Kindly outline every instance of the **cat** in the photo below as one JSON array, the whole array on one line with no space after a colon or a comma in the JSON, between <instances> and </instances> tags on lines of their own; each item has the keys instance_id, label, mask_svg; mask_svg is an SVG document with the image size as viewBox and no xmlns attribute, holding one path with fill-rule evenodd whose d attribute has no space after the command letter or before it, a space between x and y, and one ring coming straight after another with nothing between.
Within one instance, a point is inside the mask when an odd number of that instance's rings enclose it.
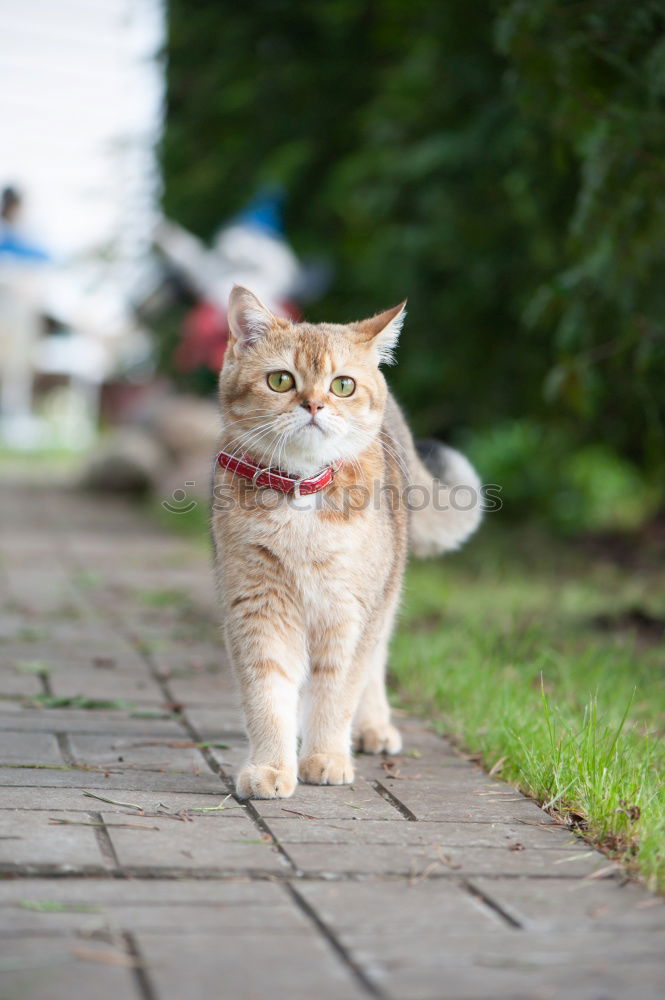
<instances>
[{"instance_id":1,"label":"cat","mask_svg":"<svg viewBox=\"0 0 665 1000\"><path fill-rule=\"evenodd\" d=\"M219 380L222 432L213 485L212 524L216 571L226 648L239 683L250 747L249 758L236 777L236 792L241 799L291 797L298 782L337 785L353 782L352 746L367 753L399 753L402 737L392 723L385 685L387 650L399 599L407 549L422 557L457 548L477 528L481 518L480 480L463 455L434 441L420 458L402 413L389 392L379 365L391 362L405 314L405 303L364 321L343 325L296 322L275 315L249 290L235 286L228 306L229 342Z\"/></svg>"}]
</instances>

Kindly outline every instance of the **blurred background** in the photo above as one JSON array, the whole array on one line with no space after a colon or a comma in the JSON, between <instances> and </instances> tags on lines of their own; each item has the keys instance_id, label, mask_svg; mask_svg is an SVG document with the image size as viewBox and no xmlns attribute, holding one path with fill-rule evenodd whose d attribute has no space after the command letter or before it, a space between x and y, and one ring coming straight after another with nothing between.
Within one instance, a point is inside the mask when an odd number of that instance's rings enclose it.
<instances>
[{"instance_id":1,"label":"blurred background","mask_svg":"<svg viewBox=\"0 0 665 1000\"><path fill-rule=\"evenodd\" d=\"M0 52L3 69L0 183L3 187L0 241L0 434L7 453L93 451L83 474L89 485L169 493L193 481L205 492L204 459L214 447L214 386L226 339L225 301L233 281L245 282L283 314L341 322L362 317L408 297L409 317L391 382L418 433L443 437L470 452L486 481L502 486L505 519L537 519L555 533L657 530L665 482L665 273L665 8L660 0L518 0L463 2L325 0L309 5L263 0L236 5L180 0L5 0L0 8ZM163 480L164 453L177 457Z\"/></svg>"}]
</instances>

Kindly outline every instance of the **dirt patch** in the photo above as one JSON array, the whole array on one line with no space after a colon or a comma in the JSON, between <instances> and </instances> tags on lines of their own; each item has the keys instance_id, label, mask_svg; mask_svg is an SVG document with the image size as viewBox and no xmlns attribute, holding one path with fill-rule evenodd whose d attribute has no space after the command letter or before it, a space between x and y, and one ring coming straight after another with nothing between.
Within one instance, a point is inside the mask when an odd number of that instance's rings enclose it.
<instances>
[{"instance_id":1,"label":"dirt patch","mask_svg":"<svg viewBox=\"0 0 665 1000\"><path fill-rule=\"evenodd\" d=\"M577 541L583 551L593 558L600 558L626 569L661 571L665 557L665 513L659 513L648 521L637 531L629 532L602 532L583 536Z\"/></svg>"},{"instance_id":2,"label":"dirt patch","mask_svg":"<svg viewBox=\"0 0 665 1000\"><path fill-rule=\"evenodd\" d=\"M661 618L638 606L630 608L611 614L600 614L592 618L592 624L596 629L610 633L632 633L641 642L648 644L656 644L662 642L665 637L665 618Z\"/></svg>"}]
</instances>

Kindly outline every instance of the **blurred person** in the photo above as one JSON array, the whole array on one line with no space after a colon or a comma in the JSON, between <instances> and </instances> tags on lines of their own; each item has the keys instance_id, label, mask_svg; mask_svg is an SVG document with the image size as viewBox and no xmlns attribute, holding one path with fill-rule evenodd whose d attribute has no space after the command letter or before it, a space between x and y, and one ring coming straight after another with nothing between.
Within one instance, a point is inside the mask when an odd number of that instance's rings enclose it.
<instances>
[{"instance_id":1,"label":"blurred person","mask_svg":"<svg viewBox=\"0 0 665 1000\"><path fill-rule=\"evenodd\" d=\"M43 298L43 265L50 261L49 254L22 232L21 219L23 198L14 186L6 186L0 197L0 436L9 446L22 447L35 445L40 436L40 424L32 412L33 376L33 356L36 343L42 331L43 323L40 312L40 305Z\"/></svg>"},{"instance_id":2,"label":"blurred person","mask_svg":"<svg viewBox=\"0 0 665 1000\"><path fill-rule=\"evenodd\" d=\"M21 193L14 186L8 186L3 189L0 199L0 258L7 256L23 260L45 262L50 260L50 255L41 247L30 239L21 229L21 219L23 200Z\"/></svg>"},{"instance_id":3,"label":"blurred person","mask_svg":"<svg viewBox=\"0 0 665 1000\"><path fill-rule=\"evenodd\" d=\"M175 365L184 372L204 366L216 374L221 367L229 333L225 306L235 284L252 286L275 314L294 319L299 319L298 301L308 298L312 282L320 280L318 269L302 265L285 237L282 214L283 193L275 189L264 189L242 211L219 229L210 248L184 229L170 222L163 222L158 229L156 242L169 261L185 279L198 300L185 318L182 339L175 353Z\"/></svg>"}]
</instances>

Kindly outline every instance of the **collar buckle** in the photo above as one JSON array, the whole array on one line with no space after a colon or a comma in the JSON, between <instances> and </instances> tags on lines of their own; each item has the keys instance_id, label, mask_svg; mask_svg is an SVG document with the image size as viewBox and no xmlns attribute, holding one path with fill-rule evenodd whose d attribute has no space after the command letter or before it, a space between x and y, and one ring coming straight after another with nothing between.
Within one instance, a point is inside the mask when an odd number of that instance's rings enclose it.
<instances>
[{"instance_id":1,"label":"collar buckle","mask_svg":"<svg viewBox=\"0 0 665 1000\"><path fill-rule=\"evenodd\" d=\"M258 488L258 481L259 477L265 473L271 474L271 467L263 468L258 467L253 475L251 480L252 484L255 488Z\"/></svg>"}]
</instances>

